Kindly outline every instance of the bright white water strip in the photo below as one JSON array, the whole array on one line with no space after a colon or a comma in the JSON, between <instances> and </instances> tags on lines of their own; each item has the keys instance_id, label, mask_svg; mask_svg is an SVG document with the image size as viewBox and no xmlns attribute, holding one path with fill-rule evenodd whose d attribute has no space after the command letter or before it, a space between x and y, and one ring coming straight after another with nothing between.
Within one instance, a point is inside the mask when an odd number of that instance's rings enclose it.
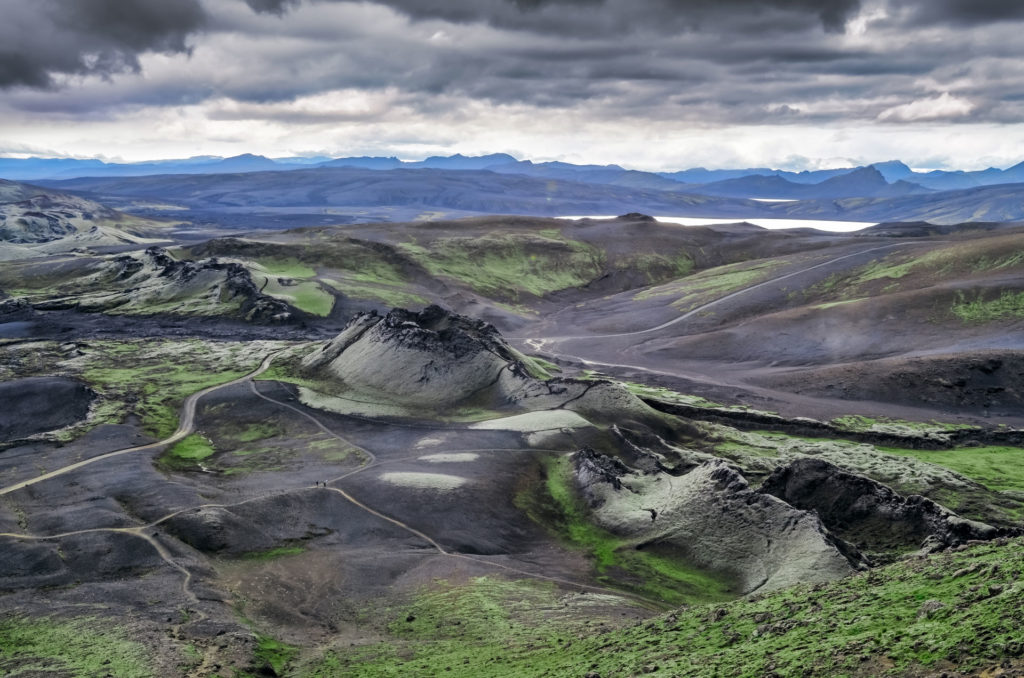
<instances>
[{"instance_id":1,"label":"bright white water strip","mask_svg":"<svg viewBox=\"0 0 1024 678\"><path fill-rule=\"evenodd\" d=\"M702 218L663 216L654 216L659 222L675 223L685 226L704 226L745 222L771 230L794 228L811 228L819 230L834 232L853 232L875 225L879 222L829 221L831 220L753 218ZM574 220L587 218L592 219L614 219L614 216L567 216L558 218Z\"/></svg>"},{"instance_id":2,"label":"bright white water strip","mask_svg":"<svg viewBox=\"0 0 1024 678\"><path fill-rule=\"evenodd\" d=\"M751 198L751 200L758 202L773 203L796 202L798 199L781 199L777 198L773 199L769 198Z\"/></svg>"}]
</instances>

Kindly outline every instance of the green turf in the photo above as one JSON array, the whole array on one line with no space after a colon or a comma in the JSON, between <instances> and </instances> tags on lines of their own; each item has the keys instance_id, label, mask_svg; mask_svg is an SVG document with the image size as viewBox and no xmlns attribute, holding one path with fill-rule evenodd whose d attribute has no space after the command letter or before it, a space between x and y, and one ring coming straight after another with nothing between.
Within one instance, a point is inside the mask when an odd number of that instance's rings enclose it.
<instances>
[{"instance_id":1,"label":"green turf","mask_svg":"<svg viewBox=\"0 0 1024 678\"><path fill-rule=\"evenodd\" d=\"M277 675L283 675L285 668L298 654L298 648L265 635L257 635L257 641L256 660L271 666Z\"/></svg>"},{"instance_id":2,"label":"green turf","mask_svg":"<svg viewBox=\"0 0 1024 678\"><path fill-rule=\"evenodd\" d=\"M310 314L323 317L329 315L333 307L335 299L333 295L322 289L318 281L305 281L282 284L275 278L268 278L265 287L262 279L257 280L257 285L262 287L264 293L275 298L286 302L297 308Z\"/></svg>"},{"instance_id":3,"label":"green turf","mask_svg":"<svg viewBox=\"0 0 1024 678\"><path fill-rule=\"evenodd\" d=\"M99 676L114 676L118 678L147 678L155 675L152 662L145 645L127 639L120 631L115 620L94 618L60 619L7 616L0 620L0 674L14 678L18 676L59 676L65 678L95 678Z\"/></svg>"},{"instance_id":4,"label":"green turf","mask_svg":"<svg viewBox=\"0 0 1024 678\"><path fill-rule=\"evenodd\" d=\"M199 434L191 434L167 449L159 458L160 463L166 467L176 469L194 467L197 463L214 455L216 451L208 439Z\"/></svg>"}]
</instances>

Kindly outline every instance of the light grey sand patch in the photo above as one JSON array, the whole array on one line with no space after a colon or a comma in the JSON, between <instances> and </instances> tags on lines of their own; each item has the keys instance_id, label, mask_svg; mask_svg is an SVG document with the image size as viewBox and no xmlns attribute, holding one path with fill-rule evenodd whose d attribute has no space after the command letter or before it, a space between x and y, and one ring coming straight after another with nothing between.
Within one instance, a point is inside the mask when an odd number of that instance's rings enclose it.
<instances>
[{"instance_id":1,"label":"light grey sand patch","mask_svg":"<svg viewBox=\"0 0 1024 678\"><path fill-rule=\"evenodd\" d=\"M454 475L415 472L385 472L379 476L383 481L397 486L420 489L453 490L467 483L467 479Z\"/></svg>"},{"instance_id":2,"label":"light grey sand patch","mask_svg":"<svg viewBox=\"0 0 1024 678\"><path fill-rule=\"evenodd\" d=\"M470 424L469 429L482 430L503 430L527 433L550 430L580 428L591 427L590 423L577 413L566 410L543 410Z\"/></svg>"},{"instance_id":3,"label":"light grey sand patch","mask_svg":"<svg viewBox=\"0 0 1024 678\"><path fill-rule=\"evenodd\" d=\"M462 452L464 453L438 453L419 457L419 461L424 461L432 463L460 463L476 461L480 455L476 453Z\"/></svg>"},{"instance_id":4,"label":"light grey sand patch","mask_svg":"<svg viewBox=\"0 0 1024 678\"><path fill-rule=\"evenodd\" d=\"M348 398L338 395L327 395L302 386L298 386L299 401L310 407L345 415L352 415L370 417L396 416L401 417L410 415L409 409L393 403L369 401L367 395L359 394L362 399Z\"/></svg>"}]
</instances>

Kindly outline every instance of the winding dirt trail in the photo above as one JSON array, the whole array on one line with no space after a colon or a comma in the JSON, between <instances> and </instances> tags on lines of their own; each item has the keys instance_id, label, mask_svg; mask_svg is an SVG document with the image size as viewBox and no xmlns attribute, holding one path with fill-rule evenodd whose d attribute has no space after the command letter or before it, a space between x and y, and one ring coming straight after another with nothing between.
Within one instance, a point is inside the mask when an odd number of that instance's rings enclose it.
<instances>
[{"instance_id":1,"label":"winding dirt trail","mask_svg":"<svg viewBox=\"0 0 1024 678\"><path fill-rule=\"evenodd\" d=\"M186 598L193 604L201 620L208 617L201 609L200 602L191 587L192 575L188 569L176 562L166 547L155 536L145 533L145 530L152 528L155 524L124 528L91 528L44 536L16 533L0 533L0 537L29 541L43 541L54 540L86 534L105 533L125 534L139 538L149 543L164 562L181 573L183 577L181 589Z\"/></svg>"},{"instance_id":2,"label":"winding dirt trail","mask_svg":"<svg viewBox=\"0 0 1024 678\"><path fill-rule=\"evenodd\" d=\"M178 442L193 432L196 406L199 400L205 395L252 379L267 370L276 356L294 347L289 347L267 355L256 369L245 375L228 382L206 388L189 396L183 404L178 429L170 436L162 440L144 445L114 451L96 456L8 486L0 488L0 497L24 488L104 460L132 453L155 449Z\"/></svg>"}]
</instances>

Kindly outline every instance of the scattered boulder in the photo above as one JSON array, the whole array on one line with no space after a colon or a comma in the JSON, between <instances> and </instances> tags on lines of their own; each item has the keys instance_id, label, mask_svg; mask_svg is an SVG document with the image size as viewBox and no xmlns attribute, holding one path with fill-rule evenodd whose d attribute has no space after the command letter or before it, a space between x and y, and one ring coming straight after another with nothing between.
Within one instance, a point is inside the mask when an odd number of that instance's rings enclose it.
<instances>
[{"instance_id":1,"label":"scattered boulder","mask_svg":"<svg viewBox=\"0 0 1024 678\"><path fill-rule=\"evenodd\" d=\"M1000 532L997 528L961 517L929 499L918 495L902 496L887 486L863 476L848 472L824 460L812 458L799 458L785 466L777 468L763 483L760 492L776 497L798 508L815 512L829 529L862 548L873 552L902 551L927 545L930 550L952 547L974 539L988 540L999 536Z\"/></svg>"},{"instance_id":2,"label":"scattered boulder","mask_svg":"<svg viewBox=\"0 0 1024 678\"><path fill-rule=\"evenodd\" d=\"M919 609L916 618L919 620L929 619L936 615L937 612L947 607L947 605L941 601L933 599L924 602Z\"/></svg>"}]
</instances>

